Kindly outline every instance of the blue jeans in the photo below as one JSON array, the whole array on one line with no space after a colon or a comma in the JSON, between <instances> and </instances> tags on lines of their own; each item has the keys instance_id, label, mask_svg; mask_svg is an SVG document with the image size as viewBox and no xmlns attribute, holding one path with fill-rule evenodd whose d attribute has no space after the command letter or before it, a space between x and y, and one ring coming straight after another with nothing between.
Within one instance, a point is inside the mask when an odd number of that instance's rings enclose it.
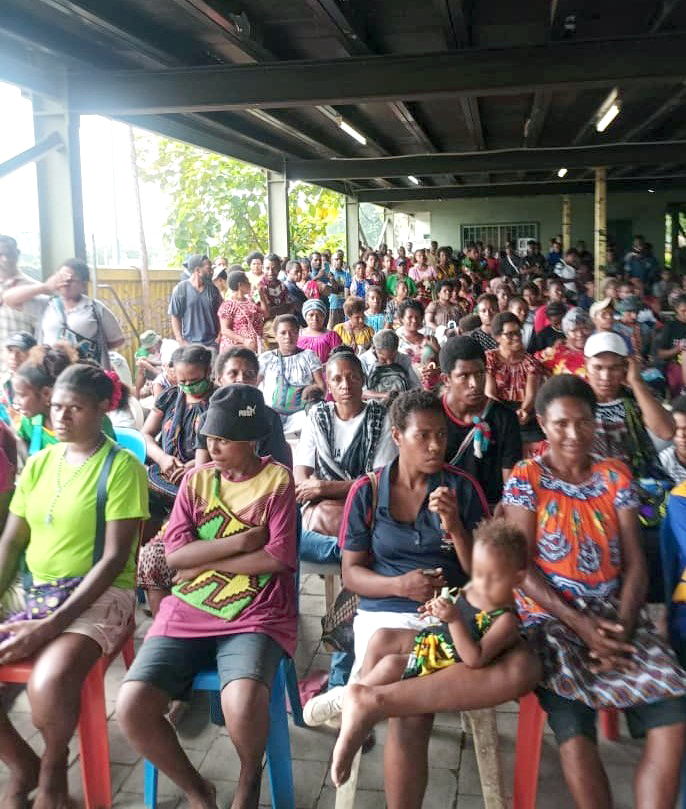
<instances>
[{"instance_id":1,"label":"blue jeans","mask_svg":"<svg viewBox=\"0 0 686 809\"><path fill-rule=\"evenodd\" d=\"M341 557L341 552L338 544L337 537L324 535L315 531L303 530L301 534L299 551L301 560L313 563L327 564L334 563L340 563ZM354 653L334 652L331 659L328 688L346 685L354 662Z\"/></svg>"},{"instance_id":2,"label":"blue jeans","mask_svg":"<svg viewBox=\"0 0 686 809\"><path fill-rule=\"evenodd\" d=\"M314 531L306 530L302 530L300 541L299 555L302 561L321 564L340 563L341 559L341 554L336 536L327 536Z\"/></svg>"}]
</instances>

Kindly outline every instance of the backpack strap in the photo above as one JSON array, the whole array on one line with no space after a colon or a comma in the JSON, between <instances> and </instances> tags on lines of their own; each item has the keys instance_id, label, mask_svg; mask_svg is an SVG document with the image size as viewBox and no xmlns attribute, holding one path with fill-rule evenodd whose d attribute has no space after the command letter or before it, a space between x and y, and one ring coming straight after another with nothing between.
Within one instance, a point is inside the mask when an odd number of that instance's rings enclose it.
<instances>
[{"instance_id":1,"label":"backpack strap","mask_svg":"<svg viewBox=\"0 0 686 809\"><path fill-rule=\"evenodd\" d=\"M378 479L374 470L371 470L366 473L371 485L372 496L371 515L371 519L369 527L370 533L372 532L375 524L376 512L378 505Z\"/></svg>"},{"instance_id":2,"label":"backpack strap","mask_svg":"<svg viewBox=\"0 0 686 809\"><path fill-rule=\"evenodd\" d=\"M96 527L93 554L93 566L102 558L104 549L106 525L105 516L105 509L107 498L107 490L108 478L116 455L120 449L119 444L114 444L110 449L106 457L100 472L97 483L96 496Z\"/></svg>"}]
</instances>

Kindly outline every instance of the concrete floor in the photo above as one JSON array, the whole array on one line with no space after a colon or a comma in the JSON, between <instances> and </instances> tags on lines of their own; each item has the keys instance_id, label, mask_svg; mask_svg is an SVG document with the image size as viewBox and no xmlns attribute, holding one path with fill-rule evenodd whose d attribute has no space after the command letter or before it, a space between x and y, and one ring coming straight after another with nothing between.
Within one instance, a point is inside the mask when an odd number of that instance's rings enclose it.
<instances>
[{"instance_id":1,"label":"concrete floor","mask_svg":"<svg viewBox=\"0 0 686 809\"><path fill-rule=\"evenodd\" d=\"M457 715L437 715L429 750L431 770L424 806L428 809L476 809L483 806L472 738L462 730L461 718ZM206 696L197 694L180 727L180 735L193 763L217 785L220 809L229 807L238 772L238 761L225 730L209 723ZM304 729L291 726L290 731L297 809L331 809L335 802L335 792L329 776L329 765L336 732L328 728ZM143 763L126 742L112 714L117 690L123 674L123 664L117 661L108 673L106 686L114 801L116 809L141 809L143 805ZM320 619L324 609L323 582L316 576L303 576L300 603L300 633L296 663L299 676L316 669L328 669L328 655L319 645ZM629 809L632 805L632 776L641 746L628 739L624 725L620 743L602 742L602 753L613 787L617 809ZM386 728L382 725L377 728L377 745L362 758L355 806L361 809L379 809L384 806L382 760ZM563 783L555 746L550 733L545 733L537 806L541 809L571 809L572 805ZM507 791L511 793L517 714L517 704L509 703L498 709L497 714ZM23 693L16 701L11 715L18 729L38 752L43 740L32 726L26 697ZM173 783L160 776L159 809L175 809L186 806ZM73 797L80 802L82 795L77 744L72 741L69 778ZM150 620L140 612L137 635L141 640ZM262 784L261 805L270 806L266 774ZM0 764L0 785L5 778Z\"/></svg>"}]
</instances>

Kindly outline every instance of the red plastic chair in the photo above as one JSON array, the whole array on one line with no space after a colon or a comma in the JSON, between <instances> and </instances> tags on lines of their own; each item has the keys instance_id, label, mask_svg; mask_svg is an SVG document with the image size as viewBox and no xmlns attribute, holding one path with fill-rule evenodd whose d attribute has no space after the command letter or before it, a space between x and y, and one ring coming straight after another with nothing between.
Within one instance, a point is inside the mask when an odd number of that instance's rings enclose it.
<instances>
[{"instance_id":1,"label":"red plastic chair","mask_svg":"<svg viewBox=\"0 0 686 809\"><path fill-rule=\"evenodd\" d=\"M132 626L128 635L119 648L109 656L101 656L91 669L82 686L81 699L81 711L78 724L79 744L83 789L86 809L110 809L112 802L111 778L105 697L105 673L114 659L121 653L127 670L135 657L133 638L134 626ZM0 682L13 683L25 683L29 680L33 666L33 660L29 659L14 664L0 665Z\"/></svg>"},{"instance_id":2,"label":"red plastic chair","mask_svg":"<svg viewBox=\"0 0 686 809\"><path fill-rule=\"evenodd\" d=\"M537 792L544 724L546 720L546 715L535 694L531 692L519 700L519 713L516 744L513 801L513 809L536 809ZM617 710L600 710L599 718L602 735L608 740L617 741L619 737L619 714Z\"/></svg>"}]
</instances>

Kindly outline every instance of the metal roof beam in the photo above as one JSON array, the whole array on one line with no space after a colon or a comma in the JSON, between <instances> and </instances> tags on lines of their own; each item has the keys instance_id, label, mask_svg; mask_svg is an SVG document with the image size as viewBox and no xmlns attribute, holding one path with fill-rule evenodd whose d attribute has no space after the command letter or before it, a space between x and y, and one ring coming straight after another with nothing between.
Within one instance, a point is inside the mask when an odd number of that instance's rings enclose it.
<instances>
[{"instance_id":1,"label":"metal roof beam","mask_svg":"<svg viewBox=\"0 0 686 809\"><path fill-rule=\"evenodd\" d=\"M33 146L0 163L0 178L3 178L16 170L31 162L37 162L44 158L53 150L64 146L64 142L59 132L54 131Z\"/></svg>"},{"instance_id":2,"label":"metal roof beam","mask_svg":"<svg viewBox=\"0 0 686 809\"><path fill-rule=\"evenodd\" d=\"M552 170L562 165L568 168L585 168L591 166L623 166L629 161L636 165L655 165L666 162L683 162L686 140L644 143L618 143L590 146L528 149L524 148L473 152L415 155L378 158L364 158L288 161L288 176L307 181L316 181L326 179L360 179L382 177L428 176L446 174L481 173Z\"/></svg>"},{"instance_id":3,"label":"metal roof beam","mask_svg":"<svg viewBox=\"0 0 686 809\"><path fill-rule=\"evenodd\" d=\"M504 196L522 196L552 194L594 193L594 179L565 181L539 181L519 183L500 183L437 187L423 187L388 190L362 190L357 193L358 201L380 204L395 202L442 200L456 198L474 198ZM686 174L649 177L632 177L616 179L608 179L608 184L613 192L639 191L646 192L649 183L651 189L686 188Z\"/></svg>"},{"instance_id":4,"label":"metal roof beam","mask_svg":"<svg viewBox=\"0 0 686 809\"><path fill-rule=\"evenodd\" d=\"M293 107L326 104L363 103L440 98L463 94L484 95L517 94L537 89L590 88L622 83L681 80L686 73L686 33L601 40L565 42L509 48L479 49L412 55L388 55L316 61L297 61L230 66L216 66L143 71L105 71L71 72L70 77L70 98L73 110L82 113L109 114L139 114L255 108ZM611 54L632 53L632 59L610 58Z\"/></svg>"}]
</instances>

